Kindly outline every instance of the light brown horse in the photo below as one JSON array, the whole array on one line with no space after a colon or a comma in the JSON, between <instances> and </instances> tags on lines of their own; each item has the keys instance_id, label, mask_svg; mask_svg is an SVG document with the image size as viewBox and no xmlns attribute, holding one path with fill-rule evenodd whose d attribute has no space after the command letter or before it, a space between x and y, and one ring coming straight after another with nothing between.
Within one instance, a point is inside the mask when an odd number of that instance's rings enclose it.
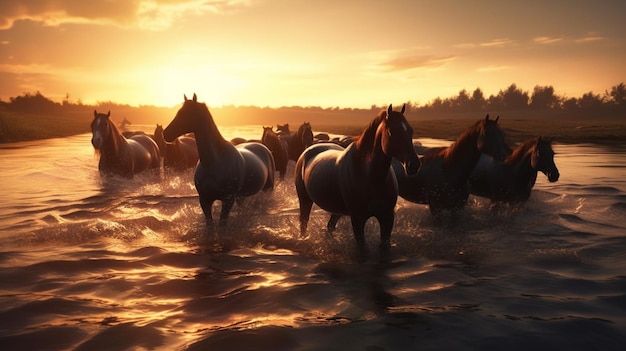
<instances>
[{"instance_id":1,"label":"light brown horse","mask_svg":"<svg viewBox=\"0 0 626 351\"><path fill-rule=\"evenodd\" d=\"M160 150L163 160L164 167L182 170L195 167L199 159L195 137L183 136L178 137L172 142L166 142L163 136L163 126L157 123L154 133L154 138Z\"/></svg>"},{"instance_id":2,"label":"light brown horse","mask_svg":"<svg viewBox=\"0 0 626 351\"><path fill-rule=\"evenodd\" d=\"M146 170L160 167L160 159L159 148L153 139L144 134L140 134L134 135L128 139L122 135L116 125L110 119L110 110L107 114L99 113L94 109L94 118L91 124L92 136L91 142L94 148L100 157L99 162L99 169L102 174L114 174L129 178L131 178L136 174Z\"/></svg>"},{"instance_id":3,"label":"light brown horse","mask_svg":"<svg viewBox=\"0 0 626 351\"><path fill-rule=\"evenodd\" d=\"M337 144L329 143L316 144L306 149L296 163L295 183L300 205L300 216L301 234L305 234L313 203L332 214L327 226L329 231L334 230L337 222L342 215L350 216L357 245L362 254L366 252L364 229L367 219L374 216L380 223L381 249L387 251L390 246L390 238L394 222L398 191L394 173L390 166L392 158L396 158L403 166L402 173L415 174L419 168L420 162L412 144L413 130L403 115L404 105L401 112L393 111L391 104L388 109L383 111L370 123L357 140L345 149Z\"/></svg>"},{"instance_id":4,"label":"light brown horse","mask_svg":"<svg viewBox=\"0 0 626 351\"><path fill-rule=\"evenodd\" d=\"M269 149L260 143L252 142L243 143L236 146L223 138L216 124L205 103L198 103L196 93L191 100L185 96L184 104L178 111L175 117L165 129L163 135L166 141L172 141L179 136L188 133L193 132L195 136L199 158L195 171L194 179L203 212L208 222L212 224L212 205L217 200L222 202L219 224L224 225L234 204L235 200L240 199L265 191L273 189L274 185L275 169L274 159Z\"/></svg>"}]
</instances>

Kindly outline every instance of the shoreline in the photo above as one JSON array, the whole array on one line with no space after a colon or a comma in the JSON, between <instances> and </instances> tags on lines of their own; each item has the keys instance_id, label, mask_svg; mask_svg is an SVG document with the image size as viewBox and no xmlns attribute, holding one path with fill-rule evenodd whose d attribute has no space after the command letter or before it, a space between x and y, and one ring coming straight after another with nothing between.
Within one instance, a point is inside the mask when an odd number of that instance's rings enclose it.
<instances>
[{"instance_id":1,"label":"shoreline","mask_svg":"<svg viewBox=\"0 0 626 351\"><path fill-rule=\"evenodd\" d=\"M568 120L560 118L545 119L527 118L509 118L503 117L498 121L505 134L505 139L509 145L514 145L532 137L540 136L553 138L555 142L567 144L581 144L585 143L603 145L626 145L626 120L612 119L574 119ZM451 118L433 119L407 118L414 130L414 138L430 138L454 141L462 132L479 119L473 118ZM89 132L89 127L87 123L70 123L66 120L64 124L65 128L50 128L49 123L33 123L26 128L28 132L15 134L8 138L0 139L0 145L4 145L19 142L35 141L63 137L68 137ZM311 120L314 133L321 132L350 136L359 136L367 122L358 125L354 120L342 125L322 120L318 122ZM36 127L45 127L40 132ZM261 120L257 124L262 125Z\"/></svg>"},{"instance_id":2,"label":"shoreline","mask_svg":"<svg viewBox=\"0 0 626 351\"><path fill-rule=\"evenodd\" d=\"M541 136L553 138L555 142L566 144L594 144L611 146L612 145L626 145L626 121L606 120L591 120L587 121L575 120L557 120L513 119L500 118L499 123L505 134L505 140L510 145L515 145L529 138ZM408 119L414 130L414 138L430 138L454 141L463 131L477 121L477 119L444 119L436 120L426 119L422 120ZM363 127L352 126L322 125L318 127L313 125L314 130L319 129L336 134L352 135L359 136Z\"/></svg>"}]
</instances>

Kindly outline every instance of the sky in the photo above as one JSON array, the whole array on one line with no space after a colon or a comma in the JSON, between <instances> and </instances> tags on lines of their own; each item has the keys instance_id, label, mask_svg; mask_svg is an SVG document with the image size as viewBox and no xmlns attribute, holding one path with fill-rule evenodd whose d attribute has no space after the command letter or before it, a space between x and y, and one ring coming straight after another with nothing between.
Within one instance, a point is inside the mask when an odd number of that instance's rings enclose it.
<instances>
[{"instance_id":1,"label":"sky","mask_svg":"<svg viewBox=\"0 0 626 351\"><path fill-rule=\"evenodd\" d=\"M89 104L109 101L133 105L175 106L194 93L208 105L304 106L367 108L410 101L422 105L435 99L456 96L463 88L470 92L479 87L487 97L514 84L531 93L535 86L553 86L557 95L579 97L588 92L600 94L626 80L626 0L524 0L428 1L316 0L32 0L24 1L0 0L0 99L6 101L21 94L38 92L55 101L69 100Z\"/></svg>"}]
</instances>

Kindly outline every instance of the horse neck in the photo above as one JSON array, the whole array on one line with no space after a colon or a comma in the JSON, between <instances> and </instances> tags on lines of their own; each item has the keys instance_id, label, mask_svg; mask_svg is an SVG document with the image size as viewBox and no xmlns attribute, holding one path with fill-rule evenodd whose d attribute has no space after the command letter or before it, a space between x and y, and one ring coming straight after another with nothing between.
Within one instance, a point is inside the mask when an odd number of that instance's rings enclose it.
<instances>
[{"instance_id":1,"label":"horse neck","mask_svg":"<svg viewBox=\"0 0 626 351\"><path fill-rule=\"evenodd\" d=\"M378 124L373 124L365 131L364 131L357 142L353 143L356 151L357 162L361 162L367 165L369 177L376 184L383 182L387 177L391 163L392 158L384 153L382 147L381 134L377 131L378 127ZM373 136L369 133L375 133Z\"/></svg>"},{"instance_id":2,"label":"horse neck","mask_svg":"<svg viewBox=\"0 0 626 351\"><path fill-rule=\"evenodd\" d=\"M156 142L160 149L165 149L167 143L164 138L162 129L160 132L155 132L154 137L155 142Z\"/></svg>"},{"instance_id":3,"label":"horse neck","mask_svg":"<svg viewBox=\"0 0 626 351\"><path fill-rule=\"evenodd\" d=\"M532 168L531 159L534 151L533 142L529 142L527 141L516 148L510 156L505 161L505 165L509 167L516 182L524 183L536 180L537 174L537 170Z\"/></svg>"},{"instance_id":4,"label":"horse neck","mask_svg":"<svg viewBox=\"0 0 626 351\"><path fill-rule=\"evenodd\" d=\"M478 140L478 131L471 131L473 132L465 133L462 135L449 147L443 151L444 161L444 165L448 166L457 165L457 164L462 166L456 171L462 175L470 173L480 158L481 152L478 148L477 144Z\"/></svg>"},{"instance_id":5,"label":"horse neck","mask_svg":"<svg viewBox=\"0 0 626 351\"><path fill-rule=\"evenodd\" d=\"M207 118L203 119L203 123L194 131L200 162L205 165L209 165L214 163L219 160L220 156L227 147L234 147L232 144L224 139L210 114Z\"/></svg>"},{"instance_id":6,"label":"horse neck","mask_svg":"<svg viewBox=\"0 0 626 351\"><path fill-rule=\"evenodd\" d=\"M124 151L128 147L128 143L126 139L112 121L108 120L109 128L111 132L110 137L104 140L103 143L104 144L101 151L101 157L105 158L118 158L118 155Z\"/></svg>"}]
</instances>

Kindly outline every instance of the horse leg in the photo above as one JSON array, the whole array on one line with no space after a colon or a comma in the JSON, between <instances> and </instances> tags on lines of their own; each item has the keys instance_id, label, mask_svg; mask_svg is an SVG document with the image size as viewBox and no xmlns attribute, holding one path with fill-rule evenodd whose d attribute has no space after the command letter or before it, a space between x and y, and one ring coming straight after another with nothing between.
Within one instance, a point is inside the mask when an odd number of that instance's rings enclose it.
<instances>
[{"instance_id":1,"label":"horse leg","mask_svg":"<svg viewBox=\"0 0 626 351\"><path fill-rule=\"evenodd\" d=\"M339 214L331 214L330 218L327 224L327 230L329 234L330 234L335 231L337 222L343 216Z\"/></svg>"},{"instance_id":2,"label":"horse leg","mask_svg":"<svg viewBox=\"0 0 626 351\"><path fill-rule=\"evenodd\" d=\"M206 221L209 225L213 223L212 210L214 200L209 200L202 197L200 197L200 204L202 209L205 216Z\"/></svg>"},{"instance_id":3,"label":"horse leg","mask_svg":"<svg viewBox=\"0 0 626 351\"><path fill-rule=\"evenodd\" d=\"M222 200L222 205L219 224L220 226L224 226L227 224L227 220L230 212L235 202L235 198L234 196L230 196Z\"/></svg>"},{"instance_id":4,"label":"horse leg","mask_svg":"<svg viewBox=\"0 0 626 351\"><path fill-rule=\"evenodd\" d=\"M303 238L306 234L307 228L311 210L313 205L313 201L307 196L299 196L300 212L300 233Z\"/></svg>"},{"instance_id":5,"label":"horse leg","mask_svg":"<svg viewBox=\"0 0 626 351\"><path fill-rule=\"evenodd\" d=\"M381 239L379 247L381 252L385 253L390 251L390 239L395 217L394 210L384 216L381 216L377 218L379 222Z\"/></svg>"},{"instance_id":6,"label":"horse leg","mask_svg":"<svg viewBox=\"0 0 626 351\"><path fill-rule=\"evenodd\" d=\"M359 259L364 259L367 255L367 250L366 246L364 229L365 227L366 219L357 216L351 215L351 221L353 230L356 241Z\"/></svg>"}]
</instances>

